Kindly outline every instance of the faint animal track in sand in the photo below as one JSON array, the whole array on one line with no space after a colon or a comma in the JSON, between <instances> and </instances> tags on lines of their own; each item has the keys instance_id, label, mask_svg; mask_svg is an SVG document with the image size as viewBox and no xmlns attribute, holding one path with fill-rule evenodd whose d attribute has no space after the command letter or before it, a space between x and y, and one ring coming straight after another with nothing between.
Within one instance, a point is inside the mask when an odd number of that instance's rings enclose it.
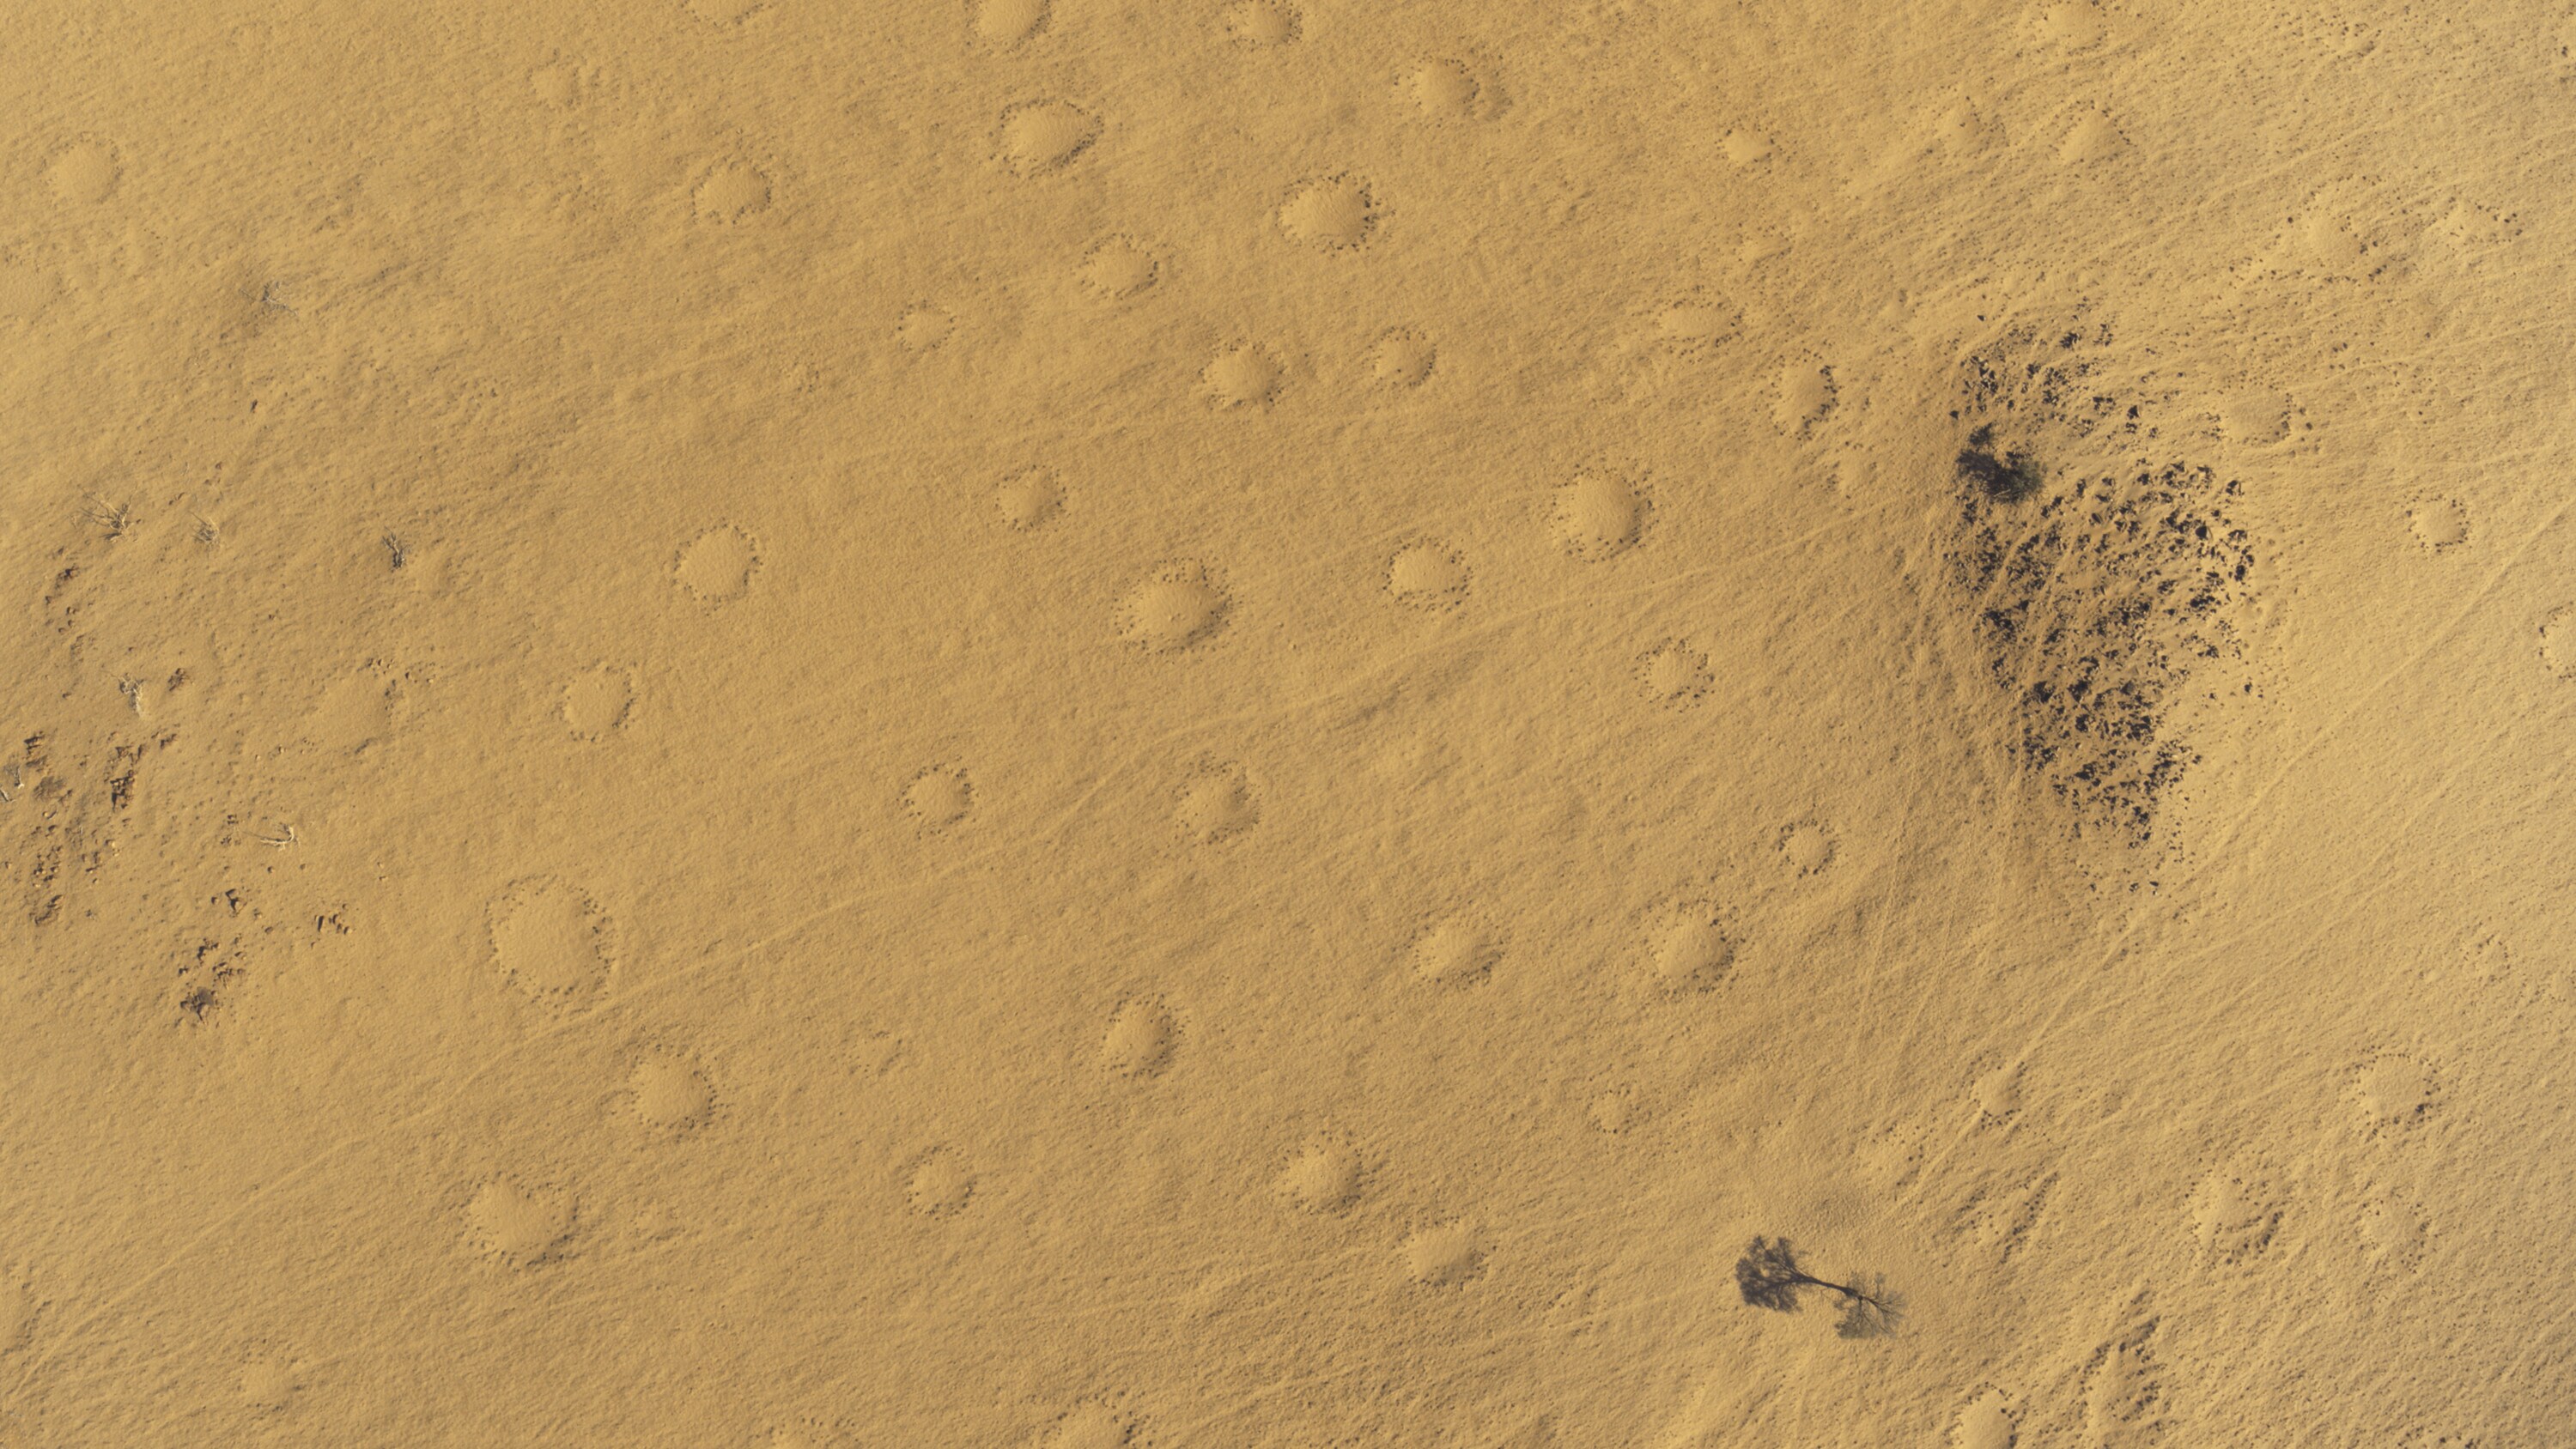
<instances>
[{"instance_id":1,"label":"faint animal track in sand","mask_svg":"<svg viewBox=\"0 0 2576 1449\"><path fill-rule=\"evenodd\" d=\"M1052 19L1051 0L972 0L970 28L976 40L986 47L996 50L1007 50L1025 44L1046 31Z\"/></svg>"},{"instance_id":2,"label":"faint animal track in sand","mask_svg":"<svg viewBox=\"0 0 2576 1449\"><path fill-rule=\"evenodd\" d=\"M643 1054L630 1075L628 1085L632 1109L637 1117L649 1130L669 1136L682 1136L704 1124L716 1103L714 1088L704 1072L679 1053L658 1049Z\"/></svg>"},{"instance_id":3,"label":"faint animal track in sand","mask_svg":"<svg viewBox=\"0 0 2576 1449\"><path fill-rule=\"evenodd\" d=\"M602 664L577 674L565 687L559 706L560 717L576 739L592 742L604 740L624 725L634 702L635 692L633 671L624 667Z\"/></svg>"},{"instance_id":4,"label":"faint animal track in sand","mask_svg":"<svg viewBox=\"0 0 2576 1449\"><path fill-rule=\"evenodd\" d=\"M1257 409L1269 406L1275 399L1285 370L1276 355L1258 342L1244 341L1227 346L1208 363L1201 375L1202 392L1213 405L1226 409Z\"/></svg>"},{"instance_id":5,"label":"faint animal track in sand","mask_svg":"<svg viewBox=\"0 0 2576 1449\"><path fill-rule=\"evenodd\" d=\"M1627 551L1640 541L1650 521L1652 509L1648 494L1638 481L1621 471L1601 465L1586 468L1555 491L1551 523L1559 545L1574 557L1589 562L1601 562Z\"/></svg>"},{"instance_id":6,"label":"faint animal track in sand","mask_svg":"<svg viewBox=\"0 0 2576 1449\"><path fill-rule=\"evenodd\" d=\"M1037 529L1055 518L1065 504L1065 490L1053 471L1042 466L1031 466L1008 475L994 491L996 508L1007 527L1024 532Z\"/></svg>"},{"instance_id":7,"label":"faint animal track in sand","mask_svg":"<svg viewBox=\"0 0 2576 1449\"><path fill-rule=\"evenodd\" d=\"M494 900L489 909L489 933L498 966L518 988L539 999L567 1001L596 990L612 973L614 965L609 922L584 892L550 876L522 881Z\"/></svg>"},{"instance_id":8,"label":"faint animal track in sand","mask_svg":"<svg viewBox=\"0 0 2576 1449\"><path fill-rule=\"evenodd\" d=\"M1136 1449L1144 1444L1138 1418L1109 1404L1085 1404L1064 1414L1045 1432L1040 1441L1040 1449Z\"/></svg>"},{"instance_id":9,"label":"faint animal track in sand","mask_svg":"<svg viewBox=\"0 0 2576 1449\"><path fill-rule=\"evenodd\" d=\"M2277 1232L2282 1212L2278 1192L2266 1174L2249 1166L2216 1170L2203 1179L2193 1196L2190 1217L2193 1234L2202 1251L2221 1263L2241 1263L2261 1253L2271 1244Z\"/></svg>"},{"instance_id":10,"label":"faint animal track in sand","mask_svg":"<svg viewBox=\"0 0 2576 1449\"><path fill-rule=\"evenodd\" d=\"M1453 609L1464 601L1473 578L1463 556L1443 542L1419 538L1400 547L1388 562L1385 587L1394 599L1422 610L1439 611Z\"/></svg>"},{"instance_id":11,"label":"faint animal track in sand","mask_svg":"<svg viewBox=\"0 0 2576 1449\"><path fill-rule=\"evenodd\" d=\"M1100 1048L1102 1064L1113 1073L1133 1079L1146 1079L1158 1076L1171 1066L1180 1042L1180 1025L1169 1008L1155 1000L1135 1000L1122 1004L1113 1014Z\"/></svg>"},{"instance_id":12,"label":"faint animal track in sand","mask_svg":"<svg viewBox=\"0 0 2576 1449\"><path fill-rule=\"evenodd\" d=\"M1784 863L1797 875L1810 876L1822 872L1835 858L1835 844L1833 838L1822 826L1811 821L1800 821L1783 828L1778 838L1777 848Z\"/></svg>"},{"instance_id":13,"label":"faint animal track in sand","mask_svg":"<svg viewBox=\"0 0 2576 1449\"><path fill-rule=\"evenodd\" d=\"M1402 391L1420 388L1430 377L1437 363L1437 349L1428 337L1413 328L1394 328L1381 335L1367 356L1371 379L1381 387Z\"/></svg>"},{"instance_id":14,"label":"faint animal track in sand","mask_svg":"<svg viewBox=\"0 0 2576 1449\"><path fill-rule=\"evenodd\" d=\"M1666 904L1651 915L1645 936L1642 965L1648 980L1659 993L1678 995L1709 991L1723 982L1735 958L1737 947L1722 912L1715 904L1701 900L1684 900Z\"/></svg>"},{"instance_id":15,"label":"faint animal track in sand","mask_svg":"<svg viewBox=\"0 0 2576 1449\"><path fill-rule=\"evenodd\" d=\"M923 302L909 307L898 317L894 330L897 340L909 351L915 354L924 354L936 349L948 339L954 330L954 318L948 311L934 304Z\"/></svg>"},{"instance_id":16,"label":"faint animal track in sand","mask_svg":"<svg viewBox=\"0 0 2576 1449\"><path fill-rule=\"evenodd\" d=\"M1238 765L1210 763L1193 770L1178 791L1174 818L1184 838L1197 845L1213 845L1241 834L1259 822L1259 802L1244 771Z\"/></svg>"},{"instance_id":17,"label":"faint animal track in sand","mask_svg":"<svg viewBox=\"0 0 2576 1449\"><path fill-rule=\"evenodd\" d=\"M2438 553L2454 548L2467 541L2469 534L2468 515L2461 504L2451 498L2432 498L2417 502L2409 509L2409 523L2414 537L2421 546Z\"/></svg>"},{"instance_id":18,"label":"faint animal track in sand","mask_svg":"<svg viewBox=\"0 0 2576 1449\"><path fill-rule=\"evenodd\" d=\"M76 205L91 206L106 202L118 187L122 171L114 150L102 141L83 139L63 147L47 163L45 177L58 199Z\"/></svg>"},{"instance_id":19,"label":"faint animal track in sand","mask_svg":"<svg viewBox=\"0 0 2576 1449\"><path fill-rule=\"evenodd\" d=\"M1713 684L1709 655L1684 642L1669 639L1640 654L1634 665L1637 681L1648 699L1671 707L1695 703L1705 698Z\"/></svg>"},{"instance_id":20,"label":"faint animal track in sand","mask_svg":"<svg viewBox=\"0 0 2576 1449\"><path fill-rule=\"evenodd\" d=\"M716 164L701 180L695 192L696 211L704 219L722 222L739 221L768 210L772 200L772 183L764 170L745 162L732 161Z\"/></svg>"},{"instance_id":21,"label":"faint animal track in sand","mask_svg":"<svg viewBox=\"0 0 2576 1449\"><path fill-rule=\"evenodd\" d=\"M1166 566L1130 589L1118 607L1119 632L1132 643L1156 654L1183 651L1211 637L1224 626L1231 606L1227 592L1203 565L1186 561Z\"/></svg>"},{"instance_id":22,"label":"faint animal track in sand","mask_svg":"<svg viewBox=\"0 0 2576 1449\"><path fill-rule=\"evenodd\" d=\"M1460 60L1445 58L1423 60L1412 67L1405 79L1405 90L1421 116L1438 121L1464 121L1476 118L1483 88L1472 68Z\"/></svg>"},{"instance_id":23,"label":"faint animal track in sand","mask_svg":"<svg viewBox=\"0 0 2576 1449\"><path fill-rule=\"evenodd\" d=\"M1461 1221L1422 1228L1407 1236L1400 1249L1406 1275L1418 1284L1434 1287L1449 1287L1463 1284L1479 1274L1485 1266L1486 1249L1480 1235L1472 1224Z\"/></svg>"},{"instance_id":24,"label":"faint animal track in sand","mask_svg":"<svg viewBox=\"0 0 2576 1449\"><path fill-rule=\"evenodd\" d=\"M1356 175L1341 173L1303 180L1291 188L1279 206L1275 217L1280 230L1292 243L1326 253L1355 250L1369 240L1379 223L1379 206L1368 184Z\"/></svg>"},{"instance_id":25,"label":"faint animal track in sand","mask_svg":"<svg viewBox=\"0 0 2576 1449\"><path fill-rule=\"evenodd\" d=\"M474 1241L481 1251L514 1267L527 1267L554 1257L572 1233L577 1210L570 1192L553 1188L531 1188L510 1177L497 1177L484 1183L466 1208L466 1216Z\"/></svg>"},{"instance_id":26,"label":"faint animal track in sand","mask_svg":"<svg viewBox=\"0 0 2576 1449\"><path fill-rule=\"evenodd\" d=\"M1998 1389L1987 1386L1970 1400L1954 1423L1951 1438L1951 1449L2014 1449L2017 1423L2010 1398Z\"/></svg>"},{"instance_id":27,"label":"faint animal track in sand","mask_svg":"<svg viewBox=\"0 0 2576 1449\"><path fill-rule=\"evenodd\" d=\"M1364 1167L1360 1155L1348 1141L1330 1135L1309 1139L1279 1172L1273 1186L1283 1200L1296 1209L1311 1214L1331 1214L1346 1210L1356 1201L1364 1185Z\"/></svg>"},{"instance_id":28,"label":"faint animal track in sand","mask_svg":"<svg viewBox=\"0 0 2576 1449\"><path fill-rule=\"evenodd\" d=\"M2068 807L2077 833L2103 832L2134 846L2151 839L2160 803L2199 757L2191 731L2216 724L2252 690L2238 628L2253 600L2251 538L2232 518L2243 487L2194 464L2152 461L2160 433L2142 405L2119 398L2093 377L2098 345L2076 329L2045 337L2025 328L1971 354L1961 369L1953 418L1961 430L1952 481L1960 510L1946 565L2008 716L1997 733L2006 753Z\"/></svg>"},{"instance_id":29,"label":"faint animal track in sand","mask_svg":"<svg viewBox=\"0 0 2576 1449\"><path fill-rule=\"evenodd\" d=\"M1435 921L1417 935L1410 946L1409 959L1415 979L1428 984L1451 987L1470 985L1485 980L1503 955L1503 940L1499 931L1479 915L1467 914L1448 916Z\"/></svg>"},{"instance_id":30,"label":"faint animal track in sand","mask_svg":"<svg viewBox=\"0 0 2576 1449\"><path fill-rule=\"evenodd\" d=\"M1836 397L1835 385L1830 367L1808 360L1785 363L1777 380L1773 416L1775 425L1792 436L1803 435L1833 407Z\"/></svg>"},{"instance_id":31,"label":"faint animal track in sand","mask_svg":"<svg viewBox=\"0 0 2576 1449\"><path fill-rule=\"evenodd\" d=\"M1222 20L1224 32L1238 46L1250 49L1264 49L1293 43L1302 36L1302 17L1297 7L1284 0L1237 0L1223 11Z\"/></svg>"},{"instance_id":32,"label":"faint animal track in sand","mask_svg":"<svg viewBox=\"0 0 2576 1449\"><path fill-rule=\"evenodd\" d=\"M1116 302L1134 298L1153 288L1160 278L1161 262L1153 250L1130 236L1119 234L1102 239L1087 250L1076 270L1077 281L1098 302Z\"/></svg>"},{"instance_id":33,"label":"faint animal track in sand","mask_svg":"<svg viewBox=\"0 0 2576 1449\"><path fill-rule=\"evenodd\" d=\"M970 777L963 768L944 764L927 767L913 776L904 789L902 799L906 810L920 827L931 832L946 831L961 822L972 812L977 793Z\"/></svg>"},{"instance_id":34,"label":"faint animal track in sand","mask_svg":"<svg viewBox=\"0 0 2576 1449\"><path fill-rule=\"evenodd\" d=\"M2438 1100L2437 1083L2431 1068L2422 1060L2405 1052L2388 1051L2376 1054L2351 1072L2351 1092L2366 1127L2375 1132L2402 1128L2421 1120L2433 1110Z\"/></svg>"},{"instance_id":35,"label":"faint animal track in sand","mask_svg":"<svg viewBox=\"0 0 2576 1449\"><path fill-rule=\"evenodd\" d=\"M687 0L688 8L701 20L720 27L730 27L738 25L754 13L764 8L768 0Z\"/></svg>"},{"instance_id":36,"label":"faint animal track in sand","mask_svg":"<svg viewBox=\"0 0 2576 1449\"><path fill-rule=\"evenodd\" d=\"M994 137L997 157L1016 175L1027 180L1060 172L1094 147L1102 131L1099 119L1090 112L1062 99L1046 98L1015 103L1003 112Z\"/></svg>"},{"instance_id":37,"label":"faint animal track in sand","mask_svg":"<svg viewBox=\"0 0 2576 1449\"><path fill-rule=\"evenodd\" d=\"M673 563L673 579L702 603L712 606L734 601L747 595L761 560L755 540L739 529L725 524L701 534L682 548Z\"/></svg>"},{"instance_id":38,"label":"faint animal track in sand","mask_svg":"<svg viewBox=\"0 0 2576 1449\"><path fill-rule=\"evenodd\" d=\"M939 1146L916 1158L905 1178L905 1193L908 1204L917 1213L932 1217L950 1217L965 1208L976 1191L977 1181L961 1157L952 1149Z\"/></svg>"}]
</instances>

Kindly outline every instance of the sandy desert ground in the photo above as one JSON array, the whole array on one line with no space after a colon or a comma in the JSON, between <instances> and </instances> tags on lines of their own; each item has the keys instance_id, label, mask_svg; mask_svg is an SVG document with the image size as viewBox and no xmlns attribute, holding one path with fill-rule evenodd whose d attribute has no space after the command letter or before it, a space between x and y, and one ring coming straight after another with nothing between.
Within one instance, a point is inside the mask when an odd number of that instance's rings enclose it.
<instances>
[{"instance_id":1,"label":"sandy desert ground","mask_svg":"<svg viewBox=\"0 0 2576 1449\"><path fill-rule=\"evenodd\" d=\"M1730 0L627 0L549 4L15 0L0 76L0 1444L15 1446L1241 1446L2539 1449L2576 1444L2576 908L2569 891L2576 697L2576 11L2561 3L1734 3Z\"/></svg>"}]
</instances>

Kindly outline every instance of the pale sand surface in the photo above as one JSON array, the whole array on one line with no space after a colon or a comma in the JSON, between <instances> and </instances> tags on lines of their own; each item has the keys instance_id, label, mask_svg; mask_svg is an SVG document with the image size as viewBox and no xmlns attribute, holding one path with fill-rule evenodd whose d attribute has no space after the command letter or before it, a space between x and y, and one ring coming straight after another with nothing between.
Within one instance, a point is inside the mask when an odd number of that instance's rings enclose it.
<instances>
[{"instance_id":1,"label":"pale sand surface","mask_svg":"<svg viewBox=\"0 0 2576 1449\"><path fill-rule=\"evenodd\" d=\"M2576 1444L2569 749L2576 736L2575 31L2565 4L1845 4L715 0L423 5L16 0L0 67L0 1445L853 1446L2536 1446ZM1834 1288L1748 1304L1736 1267L1757 1234L1902 1311L1844 1337Z\"/></svg>"}]
</instances>

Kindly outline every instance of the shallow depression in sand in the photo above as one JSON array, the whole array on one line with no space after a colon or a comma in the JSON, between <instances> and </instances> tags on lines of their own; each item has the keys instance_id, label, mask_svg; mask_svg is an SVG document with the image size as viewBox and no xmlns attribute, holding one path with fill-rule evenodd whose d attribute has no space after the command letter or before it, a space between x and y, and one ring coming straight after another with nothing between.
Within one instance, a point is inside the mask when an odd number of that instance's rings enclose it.
<instances>
[{"instance_id":1,"label":"shallow depression in sand","mask_svg":"<svg viewBox=\"0 0 2576 1449\"><path fill-rule=\"evenodd\" d=\"M999 127L999 149L1009 168L1021 176L1034 177L1061 170L1093 145L1100 133L1100 122L1091 112L1064 100L1046 99L1016 104L1004 113Z\"/></svg>"},{"instance_id":2,"label":"shallow depression in sand","mask_svg":"<svg viewBox=\"0 0 2576 1449\"><path fill-rule=\"evenodd\" d=\"M1464 558L1455 550L1436 541L1425 540L1408 544L1396 553L1387 567L1386 588L1396 600L1424 609L1448 608L1465 599L1472 578Z\"/></svg>"},{"instance_id":3,"label":"shallow depression in sand","mask_svg":"<svg viewBox=\"0 0 2576 1449\"><path fill-rule=\"evenodd\" d=\"M10 1444L1296 1446L2071 1449L2567 1444L2576 1015L2565 760L2576 734L2576 521L2568 518L2571 5L1777 4L1673 0L750 0L250 6L31 0L0 13L0 419L0 1065L0 1440Z\"/></svg>"},{"instance_id":4,"label":"shallow depression in sand","mask_svg":"<svg viewBox=\"0 0 2576 1449\"><path fill-rule=\"evenodd\" d=\"M1355 176L1337 175L1303 182L1291 191L1278 210L1278 222L1283 232L1293 241L1324 252L1354 249L1369 238L1377 223L1377 206L1367 183Z\"/></svg>"},{"instance_id":5,"label":"shallow depression in sand","mask_svg":"<svg viewBox=\"0 0 2576 1449\"><path fill-rule=\"evenodd\" d=\"M494 954L505 973L526 992L542 998L568 998L600 985L611 971L606 919L584 891L559 879L529 881L496 901L490 910L490 933Z\"/></svg>"},{"instance_id":6,"label":"shallow depression in sand","mask_svg":"<svg viewBox=\"0 0 2576 1449\"><path fill-rule=\"evenodd\" d=\"M1171 567L1129 589L1120 609L1120 628L1128 639L1152 652L1167 653L1182 650L1213 635L1224 622L1231 600L1204 568L1188 564Z\"/></svg>"}]
</instances>

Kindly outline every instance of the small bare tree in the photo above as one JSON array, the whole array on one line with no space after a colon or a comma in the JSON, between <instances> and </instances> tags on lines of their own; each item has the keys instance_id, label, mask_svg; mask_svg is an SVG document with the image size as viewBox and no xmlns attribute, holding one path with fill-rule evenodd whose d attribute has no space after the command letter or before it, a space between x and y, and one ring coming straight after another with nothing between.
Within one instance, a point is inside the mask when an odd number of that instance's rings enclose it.
<instances>
[{"instance_id":1,"label":"small bare tree","mask_svg":"<svg viewBox=\"0 0 2576 1449\"><path fill-rule=\"evenodd\" d=\"M1988 425L1976 428L1955 461L1959 473L1978 484L1990 499L1999 503L2018 502L2036 492L2043 480L2037 465L2020 452L1997 452L1991 448L1993 428Z\"/></svg>"},{"instance_id":2,"label":"small bare tree","mask_svg":"<svg viewBox=\"0 0 2576 1449\"><path fill-rule=\"evenodd\" d=\"M1746 1304L1786 1312L1797 1311L1799 1291L1811 1287L1831 1291L1841 1298L1836 1333L1845 1338L1877 1337L1892 1332L1901 1313L1901 1301L1886 1289L1883 1278L1871 1278L1867 1287L1830 1282L1814 1276L1799 1267L1790 1240L1756 1237L1736 1265L1736 1278Z\"/></svg>"}]
</instances>

